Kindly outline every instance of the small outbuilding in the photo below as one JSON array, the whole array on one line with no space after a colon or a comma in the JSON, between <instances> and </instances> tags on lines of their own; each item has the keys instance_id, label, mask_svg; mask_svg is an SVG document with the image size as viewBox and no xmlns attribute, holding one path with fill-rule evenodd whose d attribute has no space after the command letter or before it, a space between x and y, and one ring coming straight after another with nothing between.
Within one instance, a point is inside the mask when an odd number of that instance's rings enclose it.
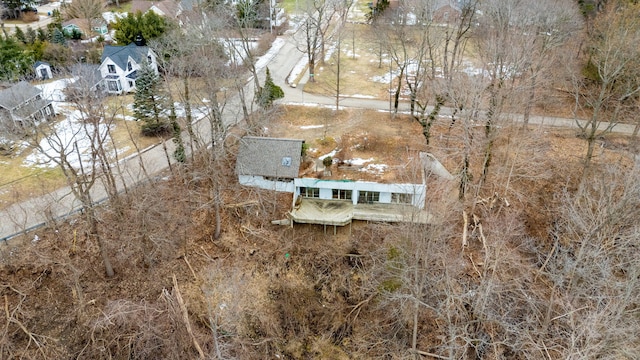
<instances>
[{"instance_id":1,"label":"small outbuilding","mask_svg":"<svg viewBox=\"0 0 640 360\"><path fill-rule=\"evenodd\" d=\"M35 73L37 79L41 80L45 80L53 78L52 69L51 71L51 66L49 63L42 61L38 61L33 65Z\"/></svg>"}]
</instances>

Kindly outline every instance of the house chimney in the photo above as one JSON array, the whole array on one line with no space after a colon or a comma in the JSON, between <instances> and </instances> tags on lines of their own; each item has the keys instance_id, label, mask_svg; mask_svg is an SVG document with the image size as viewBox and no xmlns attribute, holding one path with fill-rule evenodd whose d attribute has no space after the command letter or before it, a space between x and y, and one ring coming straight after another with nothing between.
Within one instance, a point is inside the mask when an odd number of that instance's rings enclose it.
<instances>
[{"instance_id":1,"label":"house chimney","mask_svg":"<svg viewBox=\"0 0 640 360\"><path fill-rule=\"evenodd\" d=\"M137 46L144 46L146 43L145 39L143 38L141 34L137 34L139 35L136 35L134 42Z\"/></svg>"}]
</instances>

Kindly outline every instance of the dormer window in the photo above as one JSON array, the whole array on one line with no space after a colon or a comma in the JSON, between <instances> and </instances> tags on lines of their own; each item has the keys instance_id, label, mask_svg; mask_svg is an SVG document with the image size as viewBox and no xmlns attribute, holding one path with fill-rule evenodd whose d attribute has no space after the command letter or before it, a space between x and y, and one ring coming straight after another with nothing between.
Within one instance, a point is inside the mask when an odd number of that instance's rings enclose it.
<instances>
[{"instance_id":1,"label":"dormer window","mask_svg":"<svg viewBox=\"0 0 640 360\"><path fill-rule=\"evenodd\" d=\"M116 72L115 65L111 64L109 64L108 66L107 64L108 72L108 73L115 74Z\"/></svg>"},{"instance_id":2,"label":"dormer window","mask_svg":"<svg viewBox=\"0 0 640 360\"><path fill-rule=\"evenodd\" d=\"M152 64L152 59L151 55L148 55L147 58L149 64Z\"/></svg>"},{"instance_id":3,"label":"dormer window","mask_svg":"<svg viewBox=\"0 0 640 360\"><path fill-rule=\"evenodd\" d=\"M130 60L127 65L127 70L130 71L132 70L132 64Z\"/></svg>"}]
</instances>

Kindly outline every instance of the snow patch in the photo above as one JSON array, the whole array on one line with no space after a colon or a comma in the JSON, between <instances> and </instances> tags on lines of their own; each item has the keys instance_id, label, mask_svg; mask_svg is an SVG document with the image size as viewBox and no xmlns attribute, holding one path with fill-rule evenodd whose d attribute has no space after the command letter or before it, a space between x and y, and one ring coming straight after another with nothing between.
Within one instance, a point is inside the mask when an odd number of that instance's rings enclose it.
<instances>
[{"instance_id":1,"label":"snow patch","mask_svg":"<svg viewBox=\"0 0 640 360\"><path fill-rule=\"evenodd\" d=\"M338 149L334 149L334 150L327 154L321 156L317 158L320 160L323 160L328 157L334 157L337 153L340 150Z\"/></svg>"},{"instance_id":2,"label":"snow patch","mask_svg":"<svg viewBox=\"0 0 640 360\"><path fill-rule=\"evenodd\" d=\"M352 159L343 160L345 164L357 166L361 166L365 164L374 160L373 158L368 159L356 158L354 158Z\"/></svg>"}]
</instances>

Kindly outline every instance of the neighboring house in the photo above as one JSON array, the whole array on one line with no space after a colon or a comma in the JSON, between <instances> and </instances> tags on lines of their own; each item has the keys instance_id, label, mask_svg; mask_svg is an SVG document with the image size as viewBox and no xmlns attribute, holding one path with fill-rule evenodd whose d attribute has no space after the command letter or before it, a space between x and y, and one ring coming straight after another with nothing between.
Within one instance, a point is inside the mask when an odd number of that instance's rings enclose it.
<instances>
[{"instance_id":1,"label":"neighboring house","mask_svg":"<svg viewBox=\"0 0 640 360\"><path fill-rule=\"evenodd\" d=\"M137 72L140 68L142 63L146 61L156 72L158 72L156 55L149 47L143 46L139 46L134 43L124 46L104 46L101 64L99 68L106 87L107 92L111 94L120 94L135 91L135 83L137 76Z\"/></svg>"},{"instance_id":2,"label":"neighboring house","mask_svg":"<svg viewBox=\"0 0 640 360\"><path fill-rule=\"evenodd\" d=\"M132 3L130 12L134 14L139 11L143 14L149 11L152 11L158 15L164 17L173 18L177 18L181 14L182 10L180 3L173 0L154 1L138 0L133 0Z\"/></svg>"},{"instance_id":3,"label":"neighboring house","mask_svg":"<svg viewBox=\"0 0 640 360\"><path fill-rule=\"evenodd\" d=\"M294 193L295 189L293 180L298 177L302 156L302 145L305 140L275 138L255 137L246 136L241 139L236 164L236 171L240 184L264 189Z\"/></svg>"},{"instance_id":4,"label":"neighboring house","mask_svg":"<svg viewBox=\"0 0 640 360\"><path fill-rule=\"evenodd\" d=\"M435 5L433 9L433 13L432 17L434 22L439 23L446 23L451 22L457 19L461 16L462 10L463 0L436 0Z\"/></svg>"},{"instance_id":5,"label":"neighboring house","mask_svg":"<svg viewBox=\"0 0 640 360\"><path fill-rule=\"evenodd\" d=\"M37 79L41 80L45 80L50 79L53 77L51 67L49 63L41 61L38 61L33 65L36 76Z\"/></svg>"},{"instance_id":6,"label":"neighboring house","mask_svg":"<svg viewBox=\"0 0 640 360\"><path fill-rule=\"evenodd\" d=\"M76 19L71 19L62 23L62 30L65 35L70 36L76 31L80 32L84 36L90 36L94 34L88 33L89 25L86 19L74 18ZM101 19L95 19L90 32L100 35L106 35L108 32L107 24Z\"/></svg>"},{"instance_id":7,"label":"neighboring house","mask_svg":"<svg viewBox=\"0 0 640 360\"><path fill-rule=\"evenodd\" d=\"M52 101L44 98L41 90L24 81L22 81L9 88L0 91L0 122L4 123L10 126L17 126L22 127L45 120L55 116Z\"/></svg>"},{"instance_id":8,"label":"neighboring house","mask_svg":"<svg viewBox=\"0 0 640 360\"><path fill-rule=\"evenodd\" d=\"M289 215L291 222L340 226L348 225L354 220L431 223L433 218L424 210L426 199L426 185L424 180L420 183L383 183L345 179L337 179L299 178L299 172L303 140L245 137L241 139L236 166L236 170L240 184L271 190L289 192L293 192L293 208ZM421 156L420 164L425 164Z\"/></svg>"},{"instance_id":9,"label":"neighboring house","mask_svg":"<svg viewBox=\"0 0 640 360\"><path fill-rule=\"evenodd\" d=\"M80 101L94 98L98 98L104 95L105 90L106 90L100 69L98 65L82 63L79 63L72 66L71 73L74 77L75 81L68 83L64 91L68 101Z\"/></svg>"}]
</instances>

